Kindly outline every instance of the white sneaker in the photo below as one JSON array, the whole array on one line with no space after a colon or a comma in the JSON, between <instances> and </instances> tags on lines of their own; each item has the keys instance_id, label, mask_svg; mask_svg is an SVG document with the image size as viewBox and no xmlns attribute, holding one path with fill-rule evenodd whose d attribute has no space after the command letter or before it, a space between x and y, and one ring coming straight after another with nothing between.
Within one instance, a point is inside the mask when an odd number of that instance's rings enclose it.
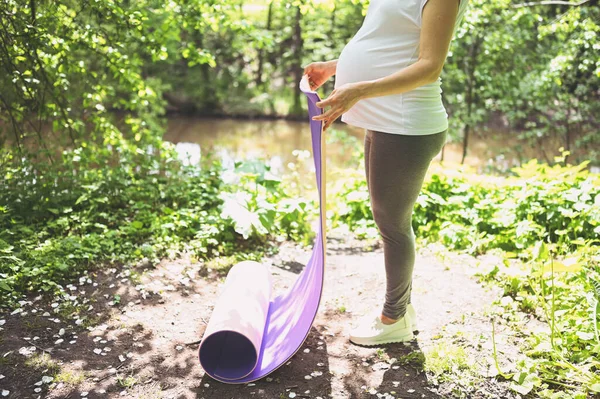
<instances>
[{"instance_id":1,"label":"white sneaker","mask_svg":"<svg viewBox=\"0 0 600 399\"><path fill-rule=\"evenodd\" d=\"M417 318L416 312L412 304L412 303L407 305L407 313L409 314L412 324L412 331L418 331Z\"/></svg>"},{"instance_id":2,"label":"white sneaker","mask_svg":"<svg viewBox=\"0 0 600 399\"><path fill-rule=\"evenodd\" d=\"M349 338L351 342L361 345L370 346L391 343L412 341L414 337L412 330L412 322L408 313L396 322L390 325L382 324L380 316L380 311L375 312L371 312L360 318L356 326L351 330Z\"/></svg>"}]
</instances>

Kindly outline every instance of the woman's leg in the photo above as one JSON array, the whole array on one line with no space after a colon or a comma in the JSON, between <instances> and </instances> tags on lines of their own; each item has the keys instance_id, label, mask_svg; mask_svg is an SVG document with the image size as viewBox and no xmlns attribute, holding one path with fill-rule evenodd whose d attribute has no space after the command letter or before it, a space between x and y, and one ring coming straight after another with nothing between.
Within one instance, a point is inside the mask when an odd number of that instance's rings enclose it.
<instances>
[{"instance_id":1,"label":"woman's leg","mask_svg":"<svg viewBox=\"0 0 600 399\"><path fill-rule=\"evenodd\" d=\"M414 205L422 187L423 181L431 161L439 152L445 143L447 131L431 135L415 136L392 134L367 130L365 138L365 168L374 220L383 238L384 257L386 273L386 294L382 314L391 319L398 319L404 316L410 297L415 256L415 238L412 226L412 214Z\"/></svg>"}]
</instances>

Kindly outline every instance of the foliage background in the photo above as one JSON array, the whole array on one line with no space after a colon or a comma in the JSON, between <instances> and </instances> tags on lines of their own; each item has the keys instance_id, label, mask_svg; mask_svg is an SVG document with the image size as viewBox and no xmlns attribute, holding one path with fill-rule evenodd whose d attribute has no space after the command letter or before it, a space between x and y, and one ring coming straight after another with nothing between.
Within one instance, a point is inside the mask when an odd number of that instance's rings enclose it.
<instances>
[{"instance_id":1,"label":"foliage background","mask_svg":"<svg viewBox=\"0 0 600 399\"><path fill-rule=\"evenodd\" d=\"M13 144L46 147L54 140L77 145L82 138L99 140L122 132L139 142L144 136L160 137L165 129L160 117L166 109L205 115L302 117L304 107L297 86L304 65L312 61L335 59L360 26L369 2L356 0L301 0L289 1L197 0L189 2L154 0L131 2L99 1L21 2L6 0L0 6L0 52L1 118L5 127L2 138ZM519 137L518 146L543 148L545 161L551 163L560 146L571 152L577 163L588 159L598 165L598 121L600 88L599 33L600 7L597 1L534 3L506 0L470 0L468 12L455 38L442 77L445 102L453 124L451 140L467 142L474 132L485 135L488 127L500 123ZM332 90L332 81L324 86L324 94Z\"/></svg>"},{"instance_id":2,"label":"foliage background","mask_svg":"<svg viewBox=\"0 0 600 399\"><path fill-rule=\"evenodd\" d=\"M275 177L263 160L246 160L225 171L213 154L204 154L202 164L191 166L179 161L172 145L163 140L167 112L234 117L305 118L304 102L297 88L304 64L335 58L360 26L369 2L360 0L251 0L27 1L5 0L0 5L0 303L4 309L13 309L26 294L60 294L65 284L90 269L111 265L123 266L189 253L205 262L222 261L224 271L239 259L258 259L284 239L310 244L316 204L296 194L293 183L303 176ZM494 252L502 259L492 270L481 270L481 279L504 288L503 317L511 318L518 309L550 325L550 333L530 334L518 373L498 375L512 381L515 392L546 398L581 398L600 392L599 275L600 181L588 168L600 162L600 136L597 116L600 112L600 6L597 0L532 2L513 0L470 0L469 10L455 38L442 76L443 98L451 118L451 141L462 141L465 155L469 139L475 134L486 136L501 124L522 154L522 164L501 176L480 176L467 169L432 168L416 206L413 227L424 242L439 242L453 250L477 255ZM359 145L349 137L332 133L331 140L343 139L357 153L358 168L339 172L345 176L330 192L329 225L368 238L378 237L369 206ZM540 148L540 160L526 159L525 149ZM332 90L332 81L323 86L324 95Z\"/></svg>"}]
</instances>

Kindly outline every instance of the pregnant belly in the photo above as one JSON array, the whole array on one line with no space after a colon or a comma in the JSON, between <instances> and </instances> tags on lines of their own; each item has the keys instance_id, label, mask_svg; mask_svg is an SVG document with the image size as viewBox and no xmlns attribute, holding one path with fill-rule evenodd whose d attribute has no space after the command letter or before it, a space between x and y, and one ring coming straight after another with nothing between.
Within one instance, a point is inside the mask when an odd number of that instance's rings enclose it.
<instances>
[{"instance_id":1,"label":"pregnant belly","mask_svg":"<svg viewBox=\"0 0 600 399\"><path fill-rule=\"evenodd\" d=\"M336 87L343 84L376 79L387 76L403 68L406 62L402 62L402 58L395 52L386 51L385 49L369 47L363 43L350 41L343 49L338 59L336 74Z\"/></svg>"},{"instance_id":2,"label":"pregnant belly","mask_svg":"<svg viewBox=\"0 0 600 399\"><path fill-rule=\"evenodd\" d=\"M410 50L413 54L415 50L397 48L392 51L387 48L376 48L370 47L362 42L356 42L350 41L343 49L338 59L335 80L335 89L345 84L378 79L388 76L401 70L415 62L416 60L411 59L411 55L405 55ZM403 93L404 96L415 100L424 99L428 101L441 97L441 80L439 79L435 82L421 86L408 92Z\"/></svg>"}]
</instances>

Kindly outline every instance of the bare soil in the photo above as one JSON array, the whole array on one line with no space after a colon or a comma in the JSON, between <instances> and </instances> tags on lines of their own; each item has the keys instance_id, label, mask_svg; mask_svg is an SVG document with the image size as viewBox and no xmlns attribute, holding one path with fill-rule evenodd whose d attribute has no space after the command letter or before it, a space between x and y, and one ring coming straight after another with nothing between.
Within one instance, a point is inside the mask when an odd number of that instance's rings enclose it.
<instances>
[{"instance_id":1,"label":"bare soil","mask_svg":"<svg viewBox=\"0 0 600 399\"><path fill-rule=\"evenodd\" d=\"M385 279L381 242L356 241L341 234L328 236L328 250L324 291L319 313L307 340L292 360L267 377L253 384L233 385L220 383L205 375L198 361L198 345L225 277L223 273L187 259L164 260L156 266L143 265L133 270L101 269L67 289L72 296L56 306L35 298L22 306L22 312L0 316L5 321L0 330L0 398L18 399L35 398L207 398L315 398L513 398L507 383L495 378L491 358L491 323L486 311L501 292L486 290L470 276L469 263L457 259L441 261L425 248L418 256L414 271L413 303L417 311L420 330L414 342L367 348L351 344L346 337L353 322L364 313L383 305ZM445 345L458 346L465 351L473 371L471 383L442 378L431 373L426 366L430 349ZM309 258L310 250L283 243L278 254L265 259L273 268L276 294L290 286ZM513 337L500 325L496 325L496 336L501 364L511 364L518 355ZM64 307L77 302L82 310ZM76 320L86 315L88 319L78 325Z\"/></svg>"}]
</instances>

